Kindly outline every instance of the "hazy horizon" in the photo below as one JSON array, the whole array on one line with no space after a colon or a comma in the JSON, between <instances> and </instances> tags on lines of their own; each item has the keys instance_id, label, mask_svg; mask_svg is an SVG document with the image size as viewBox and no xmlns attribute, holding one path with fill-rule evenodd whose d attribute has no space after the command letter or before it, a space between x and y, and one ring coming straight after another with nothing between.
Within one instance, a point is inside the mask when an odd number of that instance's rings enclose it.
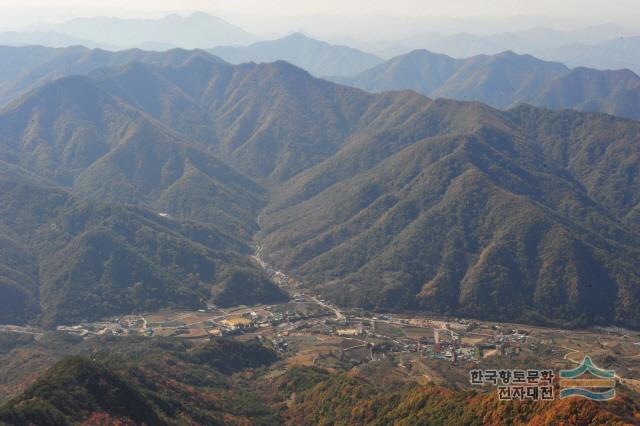
<instances>
[{"instance_id":1,"label":"hazy horizon","mask_svg":"<svg viewBox=\"0 0 640 426\"><path fill-rule=\"evenodd\" d=\"M347 3L333 0L321 2L283 0L271 1L244 0L238 1L184 1L162 0L158 1L142 0L131 6L131 2L118 0L112 1L94 1L91 5L81 4L76 0L25 0L4 2L0 6L0 31L21 30L26 26L36 30L44 24L54 24L81 17L103 16L132 19L156 19L172 14L186 15L199 11L220 17L257 35L292 32L301 30L324 36L368 36L384 19L388 19L391 26L408 22L425 33L434 32L452 33L463 32L480 33L505 32L542 26L560 30L567 30L610 23L622 26L632 30L636 30L637 3L630 0L619 0L614 2L569 0L561 3L546 0L535 2L526 2L519 0L474 1L470 0L456 0L445 2L438 0L401 0L394 2L353 0ZM344 27L345 22L352 22L353 26Z\"/></svg>"}]
</instances>

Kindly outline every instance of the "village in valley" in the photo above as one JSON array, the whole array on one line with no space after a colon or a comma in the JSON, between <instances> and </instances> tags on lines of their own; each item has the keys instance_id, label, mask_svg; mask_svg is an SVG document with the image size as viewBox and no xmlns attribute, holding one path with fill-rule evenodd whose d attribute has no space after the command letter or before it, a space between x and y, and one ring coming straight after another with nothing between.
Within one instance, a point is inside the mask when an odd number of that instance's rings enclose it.
<instances>
[{"instance_id":1,"label":"village in valley","mask_svg":"<svg viewBox=\"0 0 640 426\"><path fill-rule=\"evenodd\" d=\"M290 301L282 304L249 306L221 307L210 304L196 310L168 309L150 313L137 313L69 326L59 326L57 331L87 338L94 336L126 336L133 335L171 337L203 342L223 337L231 337L242 340L256 339L280 353L285 365L305 365L337 370L352 370L364 376L378 374L388 380L445 383L468 385L468 373L471 368L493 366L508 368L515 366L542 367L560 369L578 363L587 355L614 366L621 380L640 388L640 368L636 360L640 351L640 333L617 328L578 330L565 330L453 318L440 318L432 316L366 312L358 309L344 310L313 294L294 278L272 268L262 260L259 247L255 259L279 286L290 294ZM40 330L14 326L10 331L38 334Z\"/></svg>"},{"instance_id":2,"label":"village in valley","mask_svg":"<svg viewBox=\"0 0 640 426\"><path fill-rule=\"evenodd\" d=\"M564 330L461 319L374 313L358 310L343 310L301 288L296 280L268 268L276 282L290 293L292 299L287 303L272 305L242 306L227 308L210 305L198 310L166 310L145 314L128 315L72 326L60 326L57 330L89 338L93 335L109 335L118 336L135 335L173 337L205 342L209 340L227 336L243 340L256 339L277 351L288 365L316 366L329 369L351 369L362 374L377 374L375 370L384 370L384 375L400 381L452 383L464 386L468 381L468 371L477 366L498 366L506 368L525 365L560 369L580 362L585 355L604 360L614 360L621 380L640 389L640 369L636 360L640 349L640 334L622 329Z\"/></svg>"}]
</instances>

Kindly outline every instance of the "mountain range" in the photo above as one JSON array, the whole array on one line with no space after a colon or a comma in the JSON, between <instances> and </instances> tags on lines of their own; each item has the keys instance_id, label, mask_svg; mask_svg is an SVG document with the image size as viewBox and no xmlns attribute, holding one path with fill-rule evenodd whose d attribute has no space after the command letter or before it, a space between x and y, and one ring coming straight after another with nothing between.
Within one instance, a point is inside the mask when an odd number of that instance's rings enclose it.
<instances>
[{"instance_id":1,"label":"mountain range","mask_svg":"<svg viewBox=\"0 0 640 426\"><path fill-rule=\"evenodd\" d=\"M49 31L73 37L78 39L89 40L102 46L114 46L121 49L134 48L149 48L153 47L163 49L178 47L190 49L199 48L209 48L221 45L247 44L255 41L257 37L234 25L220 18L201 12L196 12L187 16L171 15L158 19L127 19L101 16L88 18L78 18L58 24L37 26L38 31Z\"/></svg>"},{"instance_id":2,"label":"mountain range","mask_svg":"<svg viewBox=\"0 0 640 426\"><path fill-rule=\"evenodd\" d=\"M13 31L11 32L4 32L0 33L0 45L7 46L43 46L57 48L75 46L84 46L88 48L111 48L113 47L78 38L64 34L50 31L19 32Z\"/></svg>"},{"instance_id":3,"label":"mountain range","mask_svg":"<svg viewBox=\"0 0 640 426\"><path fill-rule=\"evenodd\" d=\"M602 112L640 120L640 77L629 70L606 71L584 68L570 69L561 63L544 61L529 55L518 55L510 51L495 55L480 55L465 59L457 59L423 50L419 50L390 59L382 64L353 77L337 78L332 80L375 92L390 90L413 90L431 97L483 102L495 107L504 109L523 103L554 109L564 109L569 108L583 111Z\"/></svg>"},{"instance_id":4,"label":"mountain range","mask_svg":"<svg viewBox=\"0 0 640 426\"><path fill-rule=\"evenodd\" d=\"M597 115L589 116L574 112L555 113L524 106L503 114L478 104L461 104L444 100L430 102L414 97L413 114L395 130L365 131L354 135L336 154L280 187L262 219L262 236L267 252L275 263L306 278L315 288L340 304L385 310L428 310L446 314L516 319L525 322L574 324L596 322L602 317L630 325L638 320L632 300L638 298L638 212L637 193L638 123ZM614 293L618 299L611 306L606 301Z\"/></svg>"},{"instance_id":5,"label":"mountain range","mask_svg":"<svg viewBox=\"0 0 640 426\"><path fill-rule=\"evenodd\" d=\"M72 75L85 75L103 67L111 67L127 64L131 62L147 62L162 65L178 65L189 59L195 52L177 49L166 52L152 52L135 49L116 52L112 52L99 49L90 49L80 46L65 48L50 48L39 46L18 47L14 46L0 46L0 56L6 65L0 70L0 107L35 88L59 78Z\"/></svg>"},{"instance_id":6,"label":"mountain range","mask_svg":"<svg viewBox=\"0 0 640 426\"><path fill-rule=\"evenodd\" d=\"M261 41L245 47L216 47L208 51L228 62L235 64L246 62L255 62L259 63L283 60L306 70L316 76L352 76L383 62L383 60L375 55L345 46L338 46L313 39L301 33L295 33L286 37L271 41Z\"/></svg>"},{"instance_id":7,"label":"mountain range","mask_svg":"<svg viewBox=\"0 0 640 426\"><path fill-rule=\"evenodd\" d=\"M0 71L0 106L49 81L69 75L85 75L104 67L113 67L133 62L140 62L163 65L179 65L190 57L193 52L177 49L161 52L155 52L136 49L112 52L100 49L90 49L80 46L56 49L39 46L0 46L0 56L9 65ZM294 34L285 38L272 41L259 42L246 47L222 47L209 50L210 52L228 62L238 64L245 62L269 63L279 60L285 60L318 76L348 76L356 74L382 62L376 56L342 46L334 46L307 37L301 34Z\"/></svg>"},{"instance_id":8,"label":"mountain range","mask_svg":"<svg viewBox=\"0 0 640 426\"><path fill-rule=\"evenodd\" d=\"M221 18L197 11L188 16L170 15L160 19L124 19L100 16L76 19L56 24L36 24L0 34L0 44L17 46L38 45L50 47L68 47L80 45L91 48L100 48L113 51L134 48L159 51L181 48L214 49L213 53L233 63L252 61L259 62L271 62L279 59L286 60L309 71L316 76L351 76L372 66L381 57L387 59L418 49L424 49L457 57L468 57L476 55L493 55L509 50L567 64L572 67L588 67L605 70L627 68L640 74L640 65L635 54L638 45L637 28L615 25L610 23L568 30L560 30L534 23L524 17L511 17L509 21L499 20L493 23L467 20L419 17L408 18L376 17L340 17L333 15L312 15L293 17L263 17L259 22L246 16L235 16L232 20L238 20L264 36L257 36ZM305 38L299 33L273 41L273 34L283 34L283 28L287 31L301 28L339 46ZM345 36L350 31L362 34L371 33L373 41L363 42L357 35ZM552 27L561 28L566 24L548 22ZM335 68L338 60L343 66ZM424 33L426 27L432 32Z\"/></svg>"},{"instance_id":9,"label":"mountain range","mask_svg":"<svg viewBox=\"0 0 640 426\"><path fill-rule=\"evenodd\" d=\"M518 26L510 31L500 31L496 29L486 29L481 32L471 30L451 32L434 32L415 35L378 48L382 47L393 56L417 49L425 49L457 57L466 57L478 55L492 55L508 50L512 50L517 52L534 54L549 49L559 49L577 43L588 45L603 43L622 37L633 35L636 30L613 24L603 24L568 30L560 30L544 26Z\"/></svg>"},{"instance_id":10,"label":"mountain range","mask_svg":"<svg viewBox=\"0 0 640 426\"><path fill-rule=\"evenodd\" d=\"M219 302L277 300L283 296L246 261L258 214L262 214L260 238L271 261L338 303L378 310L420 310L501 320L570 325L603 324L640 327L640 269L640 232L639 123L606 115L569 111L555 112L524 105L504 112L482 104L427 98L414 92L370 93L318 79L286 62L231 65L205 53L173 51L151 63L132 62L44 84L0 111L0 154L12 203L4 202L3 242L17 257L4 267L14 275L4 287L23 302L24 318L40 317L54 323L87 315L73 310L69 290L102 304L104 313L145 306L161 306L169 300L192 304L210 297ZM168 263L158 245L167 229L187 222L210 229L217 246L173 230L178 246L166 246L166 252L191 253ZM111 269L111 252L134 262L127 273ZM90 281L99 286L81 287L89 278L76 268L94 258ZM30 193L43 193L51 205L31 205ZM143 282L135 302L127 302L135 282ZM70 252L57 264L54 248ZM67 230L78 219L67 219L67 214L88 218ZM194 255L203 262L180 264ZM223 258L216 250L237 253Z\"/></svg>"}]
</instances>

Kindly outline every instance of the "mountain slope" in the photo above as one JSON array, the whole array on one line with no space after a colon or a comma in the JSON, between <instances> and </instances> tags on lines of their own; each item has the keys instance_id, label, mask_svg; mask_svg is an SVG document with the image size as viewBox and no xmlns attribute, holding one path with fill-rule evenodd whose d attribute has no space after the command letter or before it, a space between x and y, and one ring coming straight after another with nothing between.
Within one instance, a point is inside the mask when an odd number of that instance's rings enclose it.
<instances>
[{"instance_id":1,"label":"mountain slope","mask_svg":"<svg viewBox=\"0 0 640 426\"><path fill-rule=\"evenodd\" d=\"M557 109L570 108L585 111L612 113L623 117L640 119L638 87L640 83L640 77L628 70L608 71L581 68L571 70L559 63L542 61L529 55L517 55L511 51L491 56L481 55L465 59L456 59L422 50L399 56L354 77L339 78L334 81L376 92L388 90L413 90L434 98L449 98L458 100L483 102L497 108L507 108L520 103L528 103L538 106Z\"/></svg>"},{"instance_id":2,"label":"mountain slope","mask_svg":"<svg viewBox=\"0 0 640 426\"><path fill-rule=\"evenodd\" d=\"M267 182L281 182L326 158L336 151L355 130L362 127L391 125L396 120L404 120L411 111L413 95L401 94L379 97L314 78L310 74L283 61L268 64L231 66L200 56L178 67L134 66L112 69L95 76L97 83L106 90L114 93L171 127L197 141L206 149L230 161L242 171Z\"/></svg>"},{"instance_id":3,"label":"mountain slope","mask_svg":"<svg viewBox=\"0 0 640 426\"><path fill-rule=\"evenodd\" d=\"M77 347L81 354L62 359L42 374L22 393L0 408L0 423L10 425L35 424L41 425L94 424L152 425L207 424L271 424L277 418L273 410L260 402L259 397L246 386L240 386L228 376L236 371L251 374L251 370L267 366L277 360L274 352L253 342L245 343L221 340L198 346L193 346L170 340L132 339L122 338L117 341L105 339Z\"/></svg>"},{"instance_id":4,"label":"mountain slope","mask_svg":"<svg viewBox=\"0 0 640 426\"><path fill-rule=\"evenodd\" d=\"M201 55L179 66L160 67L146 64L137 64L105 70L92 75L96 85L148 114L199 144L202 148L228 161L243 172L259 180L274 189L290 178L330 157L353 138L364 137L372 132L412 125L424 127L415 120L430 106L430 101L415 93L407 92L375 95L312 77L309 73L283 61L267 64L246 64L231 66ZM455 111L450 117L445 117L441 128L457 128L474 124L476 118L468 119Z\"/></svg>"},{"instance_id":5,"label":"mountain slope","mask_svg":"<svg viewBox=\"0 0 640 426\"><path fill-rule=\"evenodd\" d=\"M308 375L315 379L295 388L288 405L287 424L332 424L355 425L394 424L419 424L442 425L458 424L473 425L526 425L571 424L578 420L587 424L636 424L639 414L636 402L632 396L620 395L615 400L604 404L584 399L568 399L560 401L538 402L520 402L500 403L494 393L483 393L458 391L438 386L412 386L397 392L382 389L360 378L347 375L330 375L314 369ZM286 377L279 379L284 386L288 385L287 379L294 383L295 378L306 373L305 369L300 368L289 371Z\"/></svg>"},{"instance_id":6,"label":"mountain slope","mask_svg":"<svg viewBox=\"0 0 640 426\"><path fill-rule=\"evenodd\" d=\"M601 71L585 68L577 68L554 80L543 90L530 99L531 105L543 106L554 109L565 109L570 108L582 111L601 112L624 117L640 118L638 111L638 100L640 100L640 77L628 70L610 71Z\"/></svg>"},{"instance_id":7,"label":"mountain slope","mask_svg":"<svg viewBox=\"0 0 640 426\"><path fill-rule=\"evenodd\" d=\"M571 178L575 179L589 196L610 215L623 222L633 233L640 231L637 213L640 202L639 170L637 166L639 158L638 131L638 123L600 114L584 114L573 111L552 112L547 110L524 106L509 111L509 117L522 128L527 138L537 141L546 158L553 164L569 171Z\"/></svg>"},{"instance_id":8,"label":"mountain slope","mask_svg":"<svg viewBox=\"0 0 640 426\"><path fill-rule=\"evenodd\" d=\"M486 112L478 127L438 134L412 132L410 139L389 145L397 136L386 134L352 142L332 157L283 186L277 194L262 221L266 253L282 268L292 270L314 283L317 289L341 304L378 309L437 311L443 313L545 323L616 323L638 326L640 317L633 305L640 295L638 262L640 237L634 215L637 210L637 161L640 127L635 123L603 116L587 116L576 113L559 114L541 110L522 108L507 116ZM385 153L378 161L362 161L378 150ZM438 102L452 110L460 108L457 103ZM440 122L424 115L421 122Z\"/></svg>"},{"instance_id":9,"label":"mountain slope","mask_svg":"<svg viewBox=\"0 0 640 426\"><path fill-rule=\"evenodd\" d=\"M310 38L300 33L296 33L286 37L271 41L261 41L245 47L216 47L208 51L230 63L237 64L248 62L255 62L260 63L284 60L317 76L349 76L357 74L381 63L382 59L376 56L359 50L344 46L336 46Z\"/></svg>"},{"instance_id":10,"label":"mountain slope","mask_svg":"<svg viewBox=\"0 0 640 426\"><path fill-rule=\"evenodd\" d=\"M529 55L517 55L512 52L506 52L493 56L478 56L466 60L444 84L433 92L430 96L472 101L480 101L498 108L504 108L530 98L537 93L550 81L566 72L567 68L562 64L541 61Z\"/></svg>"},{"instance_id":11,"label":"mountain slope","mask_svg":"<svg viewBox=\"0 0 640 426\"><path fill-rule=\"evenodd\" d=\"M223 305L281 300L285 297L248 259L251 250L242 242L201 224L168 220L146 210L93 203L73 196L64 190L38 186L24 181L2 178L0 184L3 195L0 223L2 250L15 250L0 263L3 273L1 285L3 314L17 313L9 322L38 321L50 325L135 311L157 309L163 306L202 306L203 301L211 299Z\"/></svg>"},{"instance_id":12,"label":"mountain slope","mask_svg":"<svg viewBox=\"0 0 640 426\"><path fill-rule=\"evenodd\" d=\"M210 223L248 239L255 228L255 216L265 201L265 193L261 187L214 157L200 150L186 139L96 86L91 80L81 77L68 77L46 85L0 112L0 152L5 160L76 190L78 194L101 201L141 205L178 216Z\"/></svg>"},{"instance_id":13,"label":"mountain slope","mask_svg":"<svg viewBox=\"0 0 640 426\"><path fill-rule=\"evenodd\" d=\"M79 420L94 412L106 412L115 419L126 417L136 423L161 424L160 419L154 411L152 403L145 398L142 393L124 379L104 366L88 359L72 358L58 364L51 369L22 396L22 400L16 401L0 415L8 424L26 424L31 421L40 424L67 424L68 419Z\"/></svg>"},{"instance_id":14,"label":"mountain slope","mask_svg":"<svg viewBox=\"0 0 640 426\"><path fill-rule=\"evenodd\" d=\"M440 87L461 66L460 61L445 55L435 54L422 50L417 50L404 55L397 56L384 63L363 72L356 76L343 78L334 80L341 83L353 85L369 91L382 91L402 87L407 90L411 90L425 94L430 93Z\"/></svg>"},{"instance_id":15,"label":"mountain slope","mask_svg":"<svg viewBox=\"0 0 640 426\"><path fill-rule=\"evenodd\" d=\"M5 323L17 322L22 323L35 316L39 313L38 296L38 269L36 260L24 245L14 240L0 230L0 322Z\"/></svg>"}]
</instances>

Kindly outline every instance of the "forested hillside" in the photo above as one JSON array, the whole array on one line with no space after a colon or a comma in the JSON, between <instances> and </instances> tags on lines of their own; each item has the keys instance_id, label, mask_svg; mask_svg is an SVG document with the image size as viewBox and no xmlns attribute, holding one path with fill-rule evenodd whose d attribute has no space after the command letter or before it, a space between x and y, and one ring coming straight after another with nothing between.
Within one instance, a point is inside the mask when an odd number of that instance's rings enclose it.
<instances>
[{"instance_id":1,"label":"forested hillside","mask_svg":"<svg viewBox=\"0 0 640 426\"><path fill-rule=\"evenodd\" d=\"M638 208L640 199L637 162L640 133L639 123L604 115L551 111L524 106L505 112L481 104L429 99L412 92L369 93L321 80L287 63L230 65L202 53L194 53L183 64L167 66L136 63L96 71L89 77L69 77L46 85L0 112L0 150L12 176L29 171L40 179L54 182L84 198L118 204L132 204L211 227L248 247L257 228L256 217L262 212L262 231L259 236L271 261L340 304L384 310L417 310L512 321L573 325L599 324L640 325L640 292ZM259 281L234 274L244 293L266 296ZM20 273L34 283L34 253L27 248ZM227 292L213 292L230 303ZM20 242L20 235L8 239Z\"/></svg>"}]
</instances>

